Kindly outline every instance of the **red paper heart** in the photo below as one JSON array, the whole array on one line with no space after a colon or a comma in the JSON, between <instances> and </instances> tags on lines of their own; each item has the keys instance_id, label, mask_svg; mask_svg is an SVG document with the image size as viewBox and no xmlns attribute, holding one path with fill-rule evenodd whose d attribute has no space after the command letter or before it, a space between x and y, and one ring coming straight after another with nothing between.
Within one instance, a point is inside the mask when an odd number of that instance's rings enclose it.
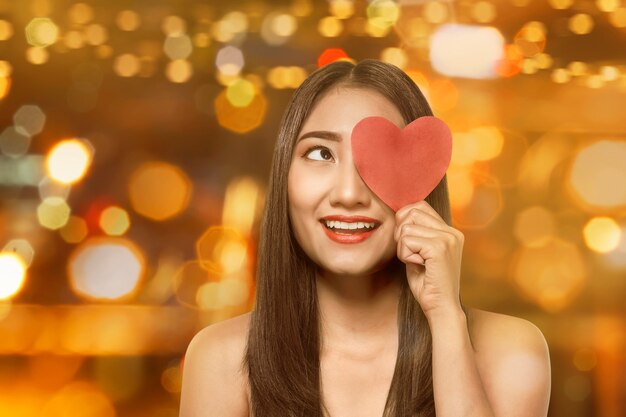
<instances>
[{"instance_id":1,"label":"red paper heart","mask_svg":"<svg viewBox=\"0 0 626 417\"><path fill-rule=\"evenodd\" d=\"M357 170L364 181L376 195L395 211L406 205L423 200L438 184L445 174L450 163L452 148L452 135L447 125L441 120L432 116L422 116L401 129L384 117L373 116L364 118L356 124L352 131L351 140L353 157Z\"/></svg>"}]
</instances>

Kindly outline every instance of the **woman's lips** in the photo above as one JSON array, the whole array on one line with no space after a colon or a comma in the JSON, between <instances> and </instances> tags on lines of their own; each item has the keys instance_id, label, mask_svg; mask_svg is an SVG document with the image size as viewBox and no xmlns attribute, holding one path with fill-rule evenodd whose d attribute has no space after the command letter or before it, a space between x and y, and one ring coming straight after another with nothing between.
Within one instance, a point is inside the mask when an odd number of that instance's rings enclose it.
<instances>
[{"instance_id":1,"label":"woman's lips","mask_svg":"<svg viewBox=\"0 0 626 417\"><path fill-rule=\"evenodd\" d=\"M346 231L346 233L333 231L326 226L325 222L320 222L320 223L328 237L334 241L341 243L358 243L363 241L369 237L379 226L373 228L365 231L360 231L356 229L351 229L350 231Z\"/></svg>"}]
</instances>

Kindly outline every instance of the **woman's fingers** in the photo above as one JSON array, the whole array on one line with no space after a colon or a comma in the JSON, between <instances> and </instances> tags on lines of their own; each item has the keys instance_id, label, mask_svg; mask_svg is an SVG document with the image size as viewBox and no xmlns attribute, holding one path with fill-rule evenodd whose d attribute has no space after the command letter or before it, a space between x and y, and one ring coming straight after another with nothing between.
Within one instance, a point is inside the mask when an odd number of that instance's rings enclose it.
<instances>
[{"instance_id":1,"label":"woman's fingers","mask_svg":"<svg viewBox=\"0 0 626 417\"><path fill-rule=\"evenodd\" d=\"M405 217L407 213L413 209L419 210L428 214L436 219L441 223L446 224L439 214L429 203L423 200L416 203L407 205L399 209L396 213L396 219L399 220Z\"/></svg>"},{"instance_id":2,"label":"woman's fingers","mask_svg":"<svg viewBox=\"0 0 626 417\"><path fill-rule=\"evenodd\" d=\"M399 259L405 263L410 262L412 263L425 264L425 257L420 253L429 243L429 238L425 238L416 236L405 235L398 240L397 247L397 255Z\"/></svg>"},{"instance_id":3,"label":"woman's fingers","mask_svg":"<svg viewBox=\"0 0 626 417\"><path fill-rule=\"evenodd\" d=\"M434 237L441 236L442 233L453 235L454 234L447 226L443 227L433 219L424 218L420 217L419 219L409 221L399 225L394 232L394 239L397 241L404 234L419 235L429 237Z\"/></svg>"}]
</instances>

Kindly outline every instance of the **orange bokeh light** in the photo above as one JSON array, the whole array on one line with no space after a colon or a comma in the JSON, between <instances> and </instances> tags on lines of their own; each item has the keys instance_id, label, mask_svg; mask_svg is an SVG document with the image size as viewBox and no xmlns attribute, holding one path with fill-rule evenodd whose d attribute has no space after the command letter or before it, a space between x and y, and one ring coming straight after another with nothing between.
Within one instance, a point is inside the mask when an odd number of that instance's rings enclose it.
<instances>
[{"instance_id":1,"label":"orange bokeh light","mask_svg":"<svg viewBox=\"0 0 626 417\"><path fill-rule=\"evenodd\" d=\"M267 100L262 93L256 93L248 106L241 107L234 106L229 100L224 89L214 101L215 111L218 123L223 127L233 132L242 134L247 133L259 127L265 118L267 107Z\"/></svg>"},{"instance_id":2,"label":"orange bokeh light","mask_svg":"<svg viewBox=\"0 0 626 417\"><path fill-rule=\"evenodd\" d=\"M343 49L339 48L328 48L323 51L319 56L317 62L318 67L320 68L335 61L342 60L346 60L350 61L351 60L348 55Z\"/></svg>"},{"instance_id":3,"label":"orange bokeh light","mask_svg":"<svg viewBox=\"0 0 626 417\"><path fill-rule=\"evenodd\" d=\"M245 237L235 228L222 226L213 226L206 230L198 240L196 244L197 257L202 267L208 271L219 274L230 273L235 272L244 267L248 256L248 243Z\"/></svg>"},{"instance_id":4,"label":"orange bokeh light","mask_svg":"<svg viewBox=\"0 0 626 417\"><path fill-rule=\"evenodd\" d=\"M510 45L505 45L504 58L496 64L496 73L502 77L511 77L519 73L521 69L521 65L523 61L524 57L523 53L517 45L513 44L508 44Z\"/></svg>"},{"instance_id":5,"label":"orange bokeh light","mask_svg":"<svg viewBox=\"0 0 626 417\"><path fill-rule=\"evenodd\" d=\"M184 171L177 166L169 163L152 161L140 165L131 176L129 187L129 194L131 203L135 211L145 217L158 221L166 220L178 215L188 206L192 191L192 183Z\"/></svg>"}]
</instances>

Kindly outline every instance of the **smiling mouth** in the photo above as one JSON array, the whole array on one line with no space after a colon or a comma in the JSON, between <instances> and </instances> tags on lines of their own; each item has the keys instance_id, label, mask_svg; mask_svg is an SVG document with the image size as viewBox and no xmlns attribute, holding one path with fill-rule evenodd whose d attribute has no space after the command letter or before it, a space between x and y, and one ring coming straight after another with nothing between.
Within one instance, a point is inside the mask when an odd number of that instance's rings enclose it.
<instances>
[{"instance_id":1,"label":"smiling mouth","mask_svg":"<svg viewBox=\"0 0 626 417\"><path fill-rule=\"evenodd\" d=\"M354 222L340 222L321 220L322 225L332 232L337 234L350 235L360 234L370 232L376 229L380 226L380 223Z\"/></svg>"}]
</instances>

